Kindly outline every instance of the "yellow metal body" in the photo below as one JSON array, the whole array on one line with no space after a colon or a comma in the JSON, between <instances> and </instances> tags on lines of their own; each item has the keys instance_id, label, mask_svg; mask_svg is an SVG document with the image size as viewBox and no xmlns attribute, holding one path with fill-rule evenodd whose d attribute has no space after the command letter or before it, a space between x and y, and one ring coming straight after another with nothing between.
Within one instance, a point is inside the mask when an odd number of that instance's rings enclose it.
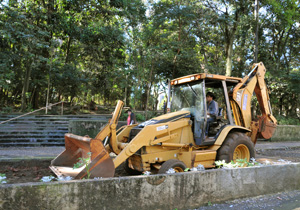
<instances>
[{"instance_id":1,"label":"yellow metal body","mask_svg":"<svg viewBox=\"0 0 300 210\"><path fill-rule=\"evenodd\" d=\"M213 145L203 146L199 146L195 144L192 128L192 122L189 116L190 111L180 111L166 114L153 119L159 122L164 122L165 119L172 119L167 122L147 125L134 137L130 140L130 131L137 125L124 126L116 132L116 125L121 112L123 103L119 101L111 121L99 133L94 139L75 136L71 134L66 134L66 150L52 162L51 168L56 174L69 175L69 169L61 172L56 172L60 169L57 165L67 166L70 167L78 157L86 157L88 152L91 152L91 166L98 168L95 172L102 170L101 161L105 160L107 162L108 153L113 152L117 155L113 160L113 164L107 163L107 170L112 171L111 166L115 168L128 159L128 166L133 169L141 172L153 169L159 169L164 162L173 159L181 160L188 168L195 167L200 164L207 168L212 168L216 159L218 151L228 135L232 131L236 131L247 133L255 144L257 135L265 132L264 136L269 136L273 134L273 129L277 124L276 119L272 116L267 88L265 84L264 77L265 69L262 63L255 64L252 75L240 78L209 74L194 74L179 78L171 81L171 85L186 83L207 78L212 79L226 81L232 81L237 84L230 95L230 101L236 125L229 125L222 129L219 134ZM260 103L263 116L259 122L251 122L251 97L254 90ZM234 159L249 156L248 147L242 144L237 146L234 152ZM109 145L104 148L102 142L107 136L110 138ZM87 173L79 172L72 177L80 178ZM182 171L178 167L176 171ZM100 153L103 158L99 158ZM271 129L267 128L270 125Z\"/></svg>"},{"instance_id":2,"label":"yellow metal body","mask_svg":"<svg viewBox=\"0 0 300 210\"><path fill-rule=\"evenodd\" d=\"M116 168L128 158L130 158L132 164L137 164L134 168L143 171L149 171L151 167L151 164L162 163L171 159L177 159L183 162L188 168L195 167L201 163L206 168L212 168L216 159L217 151L220 147L228 134L231 130L236 129L243 130L243 132L250 132L250 130L239 126L228 126L224 129L222 131L214 145L210 146L197 146L194 141L190 118L184 118L182 119L166 123L151 125L146 126L131 142L127 144L120 154L114 159L114 164ZM135 155L136 152L141 149L143 147L141 155ZM169 118L175 112L168 115L161 116ZM184 113L189 114L189 111L181 111L180 114ZM156 169L161 166L157 164ZM166 129L159 130L164 127ZM128 136L124 137L128 139Z\"/></svg>"}]
</instances>

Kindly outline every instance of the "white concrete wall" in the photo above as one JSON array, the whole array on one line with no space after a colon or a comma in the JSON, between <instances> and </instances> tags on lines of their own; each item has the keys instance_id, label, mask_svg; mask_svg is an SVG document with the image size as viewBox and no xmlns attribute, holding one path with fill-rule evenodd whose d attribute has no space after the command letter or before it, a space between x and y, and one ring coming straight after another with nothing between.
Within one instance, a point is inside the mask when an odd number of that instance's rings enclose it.
<instances>
[{"instance_id":1,"label":"white concrete wall","mask_svg":"<svg viewBox=\"0 0 300 210\"><path fill-rule=\"evenodd\" d=\"M145 210L162 209L189 209L196 208L209 202L214 203L238 198L256 196L290 190L296 190L300 189L300 163L295 164L290 164L247 168L231 169L221 169L209 170L202 172L189 172L167 175L158 175L127 177L114 178L98 180L86 180L65 182L43 183L32 183L9 185L10 184L0 185L0 209L28 209L32 210L37 209L68 209L72 210L87 209L141 209Z\"/></svg>"}]
</instances>

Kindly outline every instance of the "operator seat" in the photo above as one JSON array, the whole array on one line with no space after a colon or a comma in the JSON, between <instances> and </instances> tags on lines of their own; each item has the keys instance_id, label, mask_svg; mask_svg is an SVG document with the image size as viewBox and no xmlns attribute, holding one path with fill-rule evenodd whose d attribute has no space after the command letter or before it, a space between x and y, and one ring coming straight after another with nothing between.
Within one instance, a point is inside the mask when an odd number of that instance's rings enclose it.
<instances>
[{"instance_id":1,"label":"operator seat","mask_svg":"<svg viewBox=\"0 0 300 210\"><path fill-rule=\"evenodd\" d=\"M219 108L218 113L216 117L216 120L210 123L209 126L209 130L208 132L209 136L213 136L216 135L219 129L219 128L222 123L222 119L223 117L222 112L223 114L223 108Z\"/></svg>"}]
</instances>

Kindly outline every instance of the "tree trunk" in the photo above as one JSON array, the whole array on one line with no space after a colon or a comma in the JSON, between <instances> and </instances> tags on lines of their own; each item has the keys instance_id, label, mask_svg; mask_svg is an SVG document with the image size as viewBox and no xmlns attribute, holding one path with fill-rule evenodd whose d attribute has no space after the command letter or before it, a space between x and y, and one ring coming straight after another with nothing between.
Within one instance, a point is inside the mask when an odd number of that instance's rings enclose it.
<instances>
[{"instance_id":1,"label":"tree trunk","mask_svg":"<svg viewBox=\"0 0 300 210\"><path fill-rule=\"evenodd\" d=\"M224 75L228 76L231 76L232 70L232 63L233 47L233 41L234 37L233 39L234 33L231 38L229 38L227 46L227 50L226 63L226 74Z\"/></svg>"},{"instance_id":2,"label":"tree trunk","mask_svg":"<svg viewBox=\"0 0 300 210\"><path fill-rule=\"evenodd\" d=\"M259 23L259 13L258 15L259 9L259 1L257 0L255 0L255 14L254 12L255 16L256 27L255 36L254 52L254 62L257 63L258 61L258 39Z\"/></svg>"},{"instance_id":3,"label":"tree trunk","mask_svg":"<svg viewBox=\"0 0 300 210\"><path fill-rule=\"evenodd\" d=\"M4 98L4 93L3 95L4 90L1 86L0 88L0 106L2 106L3 107L5 99Z\"/></svg>"},{"instance_id":4,"label":"tree trunk","mask_svg":"<svg viewBox=\"0 0 300 210\"><path fill-rule=\"evenodd\" d=\"M124 98L124 105L126 108L127 104L127 88L128 84L127 81L125 85ZM128 75L126 75L126 82L128 79Z\"/></svg>"},{"instance_id":5,"label":"tree trunk","mask_svg":"<svg viewBox=\"0 0 300 210\"><path fill-rule=\"evenodd\" d=\"M33 107L34 109L38 109L39 107L39 100L40 92L37 90L40 90L40 86L38 85L36 88L37 91L35 91L33 101Z\"/></svg>"},{"instance_id":6,"label":"tree trunk","mask_svg":"<svg viewBox=\"0 0 300 210\"><path fill-rule=\"evenodd\" d=\"M69 61L70 47L72 38L70 37L72 36L69 36L67 46L66 52L66 56L65 63L68 63Z\"/></svg>"},{"instance_id":7,"label":"tree trunk","mask_svg":"<svg viewBox=\"0 0 300 210\"><path fill-rule=\"evenodd\" d=\"M291 107L289 115L292 117L298 116L297 115L297 102L298 102L296 94L292 94L291 101Z\"/></svg>"},{"instance_id":8,"label":"tree trunk","mask_svg":"<svg viewBox=\"0 0 300 210\"><path fill-rule=\"evenodd\" d=\"M152 60L151 69L149 77L149 81L147 87L146 102L146 108L145 106L146 114L146 120L148 116L147 117L148 105L150 92L152 84L152 77L154 65L154 62L152 58Z\"/></svg>"},{"instance_id":9,"label":"tree trunk","mask_svg":"<svg viewBox=\"0 0 300 210\"><path fill-rule=\"evenodd\" d=\"M280 98L279 107L279 115L283 115L283 99L284 95L283 94Z\"/></svg>"},{"instance_id":10,"label":"tree trunk","mask_svg":"<svg viewBox=\"0 0 300 210\"><path fill-rule=\"evenodd\" d=\"M228 22L225 26L225 41L226 47L225 51L226 55L226 76L231 76L232 70L232 64L233 48L233 44L235 37L235 33L237 29L239 22L240 19L239 16L241 12L241 10L236 10L235 13L234 18L234 22L232 28L230 28L230 24ZM229 15L226 7L226 13L225 15L227 19L229 19Z\"/></svg>"},{"instance_id":11,"label":"tree trunk","mask_svg":"<svg viewBox=\"0 0 300 210\"><path fill-rule=\"evenodd\" d=\"M29 82L31 73L31 61L28 60L28 62L26 66L26 70L25 75L23 82L22 96L21 101L22 101L21 106L21 111L24 111L27 105L26 100L26 94L28 90L29 86Z\"/></svg>"},{"instance_id":12,"label":"tree trunk","mask_svg":"<svg viewBox=\"0 0 300 210\"><path fill-rule=\"evenodd\" d=\"M173 59L173 67L172 78L174 79L176 75L176 68L177 58L181 51L180 47L179 49L178 47L177 52ZM182 29L181 18L179 15L178 20L179 24L178 29L178 43L181 42L181 31Z\"/></svg>"}]
</instances>

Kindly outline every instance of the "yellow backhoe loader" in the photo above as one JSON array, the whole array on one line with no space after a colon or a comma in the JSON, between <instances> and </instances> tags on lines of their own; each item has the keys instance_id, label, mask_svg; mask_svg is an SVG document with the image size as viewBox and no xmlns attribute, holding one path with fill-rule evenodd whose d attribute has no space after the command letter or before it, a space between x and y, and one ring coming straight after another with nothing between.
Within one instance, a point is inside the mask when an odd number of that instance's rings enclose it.
<instances>
[{"instance_id":1,"label":"yellow backhoe loader","mask_svg":"<svg viewBox=\"0 0 300 210\"><path fill-rule=\"evenodd\" d=\"M216 160L224 160L228 162L232 160L243 159L249 160L255 156L254 146L258 137L267 139L271 138L278 123L272 114L268 91L264 78L266 70L263 63L256 63L249 74L243 78L230 77L204 73L190 75L172 80L169 84L170 88L169 95L172 100L168 100L168 113L139 124L122 127L116 131L116 126L123 107L123 102L119 100L111 120L98 134L95 138L83 137L72 134L65 134L65 151L53 160L50 167L57 176L71 176L77 179L85 177L88 170L91 177L114 177L115 168L124 163L126 171L131 174L139 174L146 171L151 171L157 173L164 173L172 168L177 172L181 172L188 168L197 167L200 163L206 168L214 168ZM208 118L206 96L207 91L213 92L217 96L215 100L219 107L216 120L208 125ZM252 120L251 111L251 98L255 92L261 113L257 120ZM74 164L78 162L78 158L87 158L91 156L87 167L83 166L77 169L73 169ZM109 156L112 151L117 156L113 159ZM209 125L208 136L204 132Z\"/></svg>"}]
</instances>

